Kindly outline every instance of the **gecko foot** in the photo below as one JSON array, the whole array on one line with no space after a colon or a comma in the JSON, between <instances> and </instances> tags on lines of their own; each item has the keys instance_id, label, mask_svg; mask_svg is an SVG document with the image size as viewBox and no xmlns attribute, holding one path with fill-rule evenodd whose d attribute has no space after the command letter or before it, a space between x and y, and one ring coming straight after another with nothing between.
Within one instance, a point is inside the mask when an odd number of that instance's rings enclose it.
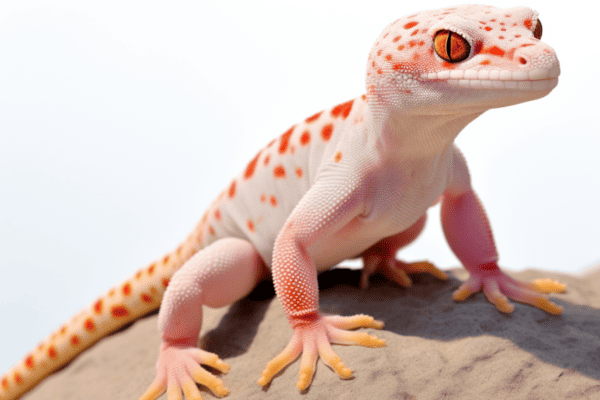
<instances>
[{"instance_id":1,"label":"gecko foot","mask_svg":"<svg viewBox=\"0 0 600 400\"><path fill-rule=\"evenodd\" d=\"M268 363L257 384L264 386L268 384L276 374L302 354L299 378L296 386L301 390L306 390L312 381L317 360L319 356L323 359L324 363L332 369L343 379L352 379L352 371L344 365L340 358L336 355L332 348L331 343L351 345L358 345L366 347L382 347L386 345L385 341L364 332L351 332L346 329L354 329L362 327L379 329L383 328L383 322L376 320L366 315L357 315L349 317L335 316L324 316L314 313L311 318L304 318L302 322L295 324L294 333L290 342L283 351Z\"/></svg>"},{"instance_id":2,"label":"gecko foot","mask_svg":"<svg viewBox=\"0 0 600 400\"><path fill-rule=\"evenodd\" d=\"M562 312L562 308L551 301L541 293L559 293L564 292L566 286L550 279L544 279L536 280L530 283L517 281L505 274L495 265L491 266L487 266L477 273L472 273L468 280L463 283L453 294L454 301L462 301L472 294L483 290L486 297L500 311L504 313L510 313L514 310L514 306L508 301L509 298L516 301L534 306L547 312L554 315L560 315Z\"/></svg>"},{"instance_id":3,"label":"gecko foot","mask_svg":"<svg viewBox=\"0 0 600 400\"><path fill-rule=\"evenodd\" d=\"M425 261L406 263L396 259L394 256L383 257L377 254L365 253L363 257L364 266L361 275L360 287L365 290L368 286L370 276L377 272L381 272L389 279L404 287L409 287L413 284L407 274L418 273L427 273L439 279L444 280L448 279L447 275L442 271L436 268L432 263Z\"/></svg>"},{"instance_id":4,"label":"gecko foot","mask_svg":"<svg viewBox=\"0 0 600 400\"><path fill-rule=\"evenodd\" d=\"M215 354L190 346L181 346L173 345L163 341L161 345L159 357L156 367L157 374L155 379L139 400L154 400L166 390L168 400L182 400L182 392L187 400L201 400L201 394L194 382L206 386L219 397L227 396L228 392L221 380L201 367L199 364L208 365L224 373L229 372L230 366L224 362Z\"/></svg>"}]
</instances>

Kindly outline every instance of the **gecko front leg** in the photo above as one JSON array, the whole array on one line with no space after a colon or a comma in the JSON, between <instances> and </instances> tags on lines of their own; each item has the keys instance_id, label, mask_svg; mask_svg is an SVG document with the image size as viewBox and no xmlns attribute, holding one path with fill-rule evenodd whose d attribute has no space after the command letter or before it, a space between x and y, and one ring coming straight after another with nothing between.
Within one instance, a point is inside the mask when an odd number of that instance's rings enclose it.
<instances>
[{"instance_id":1,"label":"gecko front leg","mask_svg":"<svg viewBox=\"0 0 600 400\"><path fill-rule=\"evenodd\" d=\"M446 191L443 198L441 213L443 229L447 240L451 248L470 274L469 278L453 295L454 301L462 301L472 294L482 290L488 300L500 311L506 313L511 313L514 308L507 298L534 306L554 315L562 314L562 308L549 300L541 293L560 292L565 291L565 285L547 279L527 283L518 281L504 274L497 265L498 257L489 221L481 203L471 187L470 178L465 160L458 150L454 152L454 178L452 183Z\"/></svg>"},{"instance_id":2,"label":"gecko front leg","mask_svg":"<svg viewBox=\"0 0 600 400\"><path fill-rule=\"evenodd\" d=\"M333 182L321 181L314 185L301 200L284 225L275 242L272 272L277 295L280 300L294 332L291 340L285 349L268 364L258 382L261 386L265 386L282 369L302 354L299 379L297 386L300 390L306 389L312 381L318 356L342 378L350 378L353 374L342 362L332 349L331 343L342 344L353 344L369 347L385 347L385 341L364 332L352 332L348 330L363 327L380 329L384 324L367 315L357 315L349 317L333 316L322 316L318 310L318 293L316 265L309 248L313 243L325 241L361 214L363 210L361 189L352 189L353 180L339 179Z\"/></svg>"}]
</instances>

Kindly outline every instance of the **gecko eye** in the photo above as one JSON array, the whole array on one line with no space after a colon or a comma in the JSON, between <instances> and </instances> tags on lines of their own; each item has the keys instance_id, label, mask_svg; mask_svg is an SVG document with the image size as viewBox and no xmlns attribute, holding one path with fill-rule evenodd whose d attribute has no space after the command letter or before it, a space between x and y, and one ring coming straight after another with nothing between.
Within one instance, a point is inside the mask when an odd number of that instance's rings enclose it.
<instances>
[{"instance_id":1,"label":"gecko eye","mask_svg":"<svg viewBox=\"0 0 600 400\"><path fill-rule=\"evenodd\" d=\"M540 20L538 18L537 23L534 29L533 34L536 39L540 40L542 36L542 25Z\"/></svg>"},{"instance_id":2,"label":"gecko eye","mask_svg":"<svg viewBox=\"0 0 600 400\"><path fill-rule=\"evenodd\" d=\"M446 61L452 63L456 63L464 60L469 56L471 48L470 44L461 36L453 32L446 30L441 30L436 33L434 40L434 47L437 54Z\"/></svg>"}]
</instances>

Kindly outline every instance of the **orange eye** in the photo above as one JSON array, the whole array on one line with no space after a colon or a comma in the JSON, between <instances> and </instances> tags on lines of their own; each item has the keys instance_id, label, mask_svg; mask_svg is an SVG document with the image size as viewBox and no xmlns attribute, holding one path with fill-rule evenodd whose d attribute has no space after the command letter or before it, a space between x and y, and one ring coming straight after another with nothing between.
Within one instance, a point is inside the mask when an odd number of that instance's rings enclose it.
<instances>
[{"instance_id":1,"label":"orange eye","mask_svg":"<svg viewBox=\"0 0 600 400\"><path fill-rule=\"evenodd\" d=\"M533 33L535 38L539 40L541 39L542 35L542 25L540 20L538 19L535 27Z\"/></svg>"},{"instance_id":2,"label":"orange eye","mask_svg":"<svg viewBox=\"0 0 600 400\"><path fill-rule=\"evenodd\" d=\"M469 56L471 47L469 43L461 36L453 32L446 30L441 30L436 33L434 40L434 47L437 54L446 61L452 63L456 63L464 60Z\"/></svg>"}]
</instances>

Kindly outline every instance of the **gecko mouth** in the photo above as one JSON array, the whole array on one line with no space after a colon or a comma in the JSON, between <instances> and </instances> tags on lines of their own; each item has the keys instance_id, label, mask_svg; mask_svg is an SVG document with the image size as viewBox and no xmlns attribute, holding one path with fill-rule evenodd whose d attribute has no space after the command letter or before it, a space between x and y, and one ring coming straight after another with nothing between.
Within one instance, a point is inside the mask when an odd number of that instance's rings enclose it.
<instances>
[{"instance_id":1,"label":"gecko mouth","mask_svg":"<svg viewBox=\"0 0 600 400\"><path fill-rule=\"evenodd\" d=\"M555 65L550 68L538 68L528 71L489 70L447 70L436 73L421 74L421 79L429 81L445 81L450 85L464 88L487 89L505 89L528 90L550 90L557 86L560 71L558 65Z\"/></svg>"}]
</instances>

